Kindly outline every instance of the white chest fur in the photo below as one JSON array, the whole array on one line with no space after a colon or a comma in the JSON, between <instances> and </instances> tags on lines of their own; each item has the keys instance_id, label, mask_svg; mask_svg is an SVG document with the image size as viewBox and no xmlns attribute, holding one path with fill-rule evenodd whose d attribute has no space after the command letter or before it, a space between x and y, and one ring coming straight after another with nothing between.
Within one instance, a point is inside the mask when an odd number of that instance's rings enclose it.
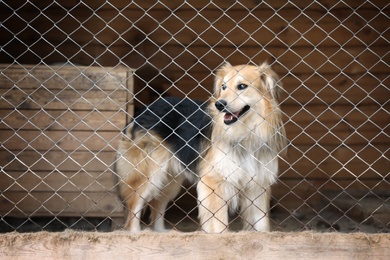
<instances>
[{"instance_id":1,"label":"white chest fur","mask_svg":"<svg viewBox=\"0 0 390 260\"><path fill-rule=\"evenodd\" d=\"M220 149L216 149L214 169L222 175L226 181L232 184L237 188L242 188L252 182L261 184L270 185L274 183L276 179L278 170L278 165L276 155L266 151L262 151L265 149L260 149L256 151L249 151L238 144L233 147L226 145L217 147Z\"/></svg>"}]
</instances>

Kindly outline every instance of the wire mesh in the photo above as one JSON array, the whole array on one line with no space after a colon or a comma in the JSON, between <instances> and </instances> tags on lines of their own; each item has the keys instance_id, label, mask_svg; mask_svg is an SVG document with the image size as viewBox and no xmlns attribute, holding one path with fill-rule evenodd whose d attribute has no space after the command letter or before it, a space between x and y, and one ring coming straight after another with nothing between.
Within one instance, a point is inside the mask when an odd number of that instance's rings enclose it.
<instances>
[{"instance_id":1,"label":"wire mesh","mask_svg":"<svg viewBox=\"0 0 390 260\"><path fill-rule=\"evenodd\" d=\"M388 232L390 224L389 99L389 2L380 0L362 1L133 1L25 1L13 0L0 2L0 60L1 64L0 85L1 192L0 199L0 231L61 230L67 228L102 230L121 228L126 209L118 195L118 183L115 168L118 144L125 135L122 131L137 111L161 97L176 96L208 101L211 95L216 71L223 63L255 65L268 61L279 76L284 88L280 103L289 142L287 157L281 157L278 181L273 187L270 213L272 230L291 231L311 230ZM196 190L194 184L185 184L181 192L168 207L166 217L167 226L184 231L199 230ZM233 213L230 220L234 230L240 217L240 213ZM145 216L141 222L149 223Z\"/></svg>"}]
</instances>

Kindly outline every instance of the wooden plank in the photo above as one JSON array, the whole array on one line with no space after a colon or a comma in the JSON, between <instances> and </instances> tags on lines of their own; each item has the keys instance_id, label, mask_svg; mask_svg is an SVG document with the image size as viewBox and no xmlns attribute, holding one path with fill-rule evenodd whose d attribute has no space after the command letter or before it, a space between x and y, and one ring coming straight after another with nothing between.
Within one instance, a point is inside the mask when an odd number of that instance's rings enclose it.
<instances>
[{"instance_id":1,"label":"wooden plank","mask_svg":"<svg viewBox=\"0 0 390 260\"><path fill-rule=\"evenodd\" d=\"M115 90L130 90L131 86L127 87L128 79L133 75L127 73L132 70L128 68L123 68L88 66L53 65L49 66L43 65L30 65L26 64L20 65L0 64L0 88L7 89L13 88L16 84L21 89L38 89L43 87L52 90L75 89L83 93L89 90L98 89L105 92L110 93Z\"/></svg>"},{"instance_id":2,"label":"wooden plank","mask_svg":"<svg viewBox=\"0 0 390 260\"><path fill-rule=\"evenodd\" d=\"M291 7L293 5L285 1L277 1L263 2L260 4L251 0L242 0L239 5L234 2L222 0L217 0L212 2L205 0L192 1L183 5L183 3L167 0L160 0L158 4L157 2L148 0L131 3L124 2L120 0L111 0L110 5L105 5L105 0L96 0L91 2L87 2L78 8L82 10L94 10L103 12L109 10L114 6L119 10L124 8L129 9L137 9L141 8L146 10L152 8L159 10L164 10L169 9L174 10L181 7L185 9L194 9L198 10L205 9L216 10L226 9L233 10L264 9L279 9L285 7ZM380 0L370 4L360 1L344 1L341 3L337 0L319 0L315 2L308 0L302 0L293 4L294 7L301 9L310 8L318 9L318 11L322 11L326 8L332 7L336 12L339 9L354 9L359 7L363 9L376 7L379 8L384 8L388 6L388 2L385 0ZM66 0L58 0L58 4L62 7L54 6L53 9L61 10L62 8L73 9L75 5L75 2ZM53 2L50 0L33 0L31 1L37 8L44 9ZM25 6L25 1L21 0L13 0L9 5L14 9ZM25 9L32 10L36 9L28 5Z\"/></svg>"},{"instance_id":3,"label":"wooden plank","mask_svg":"<svg viewBox=\"0 0 390 260\"><path fill-rule=\"evenodd\" d=\"M368 92L368 93L378 88L382 88L388 82L390 82L385 73L379 73L375 74L367 73L337 73L331 74L333 73L315 74L307 74L299 73L299 71L294 70L290 72L283 68L283 63L276 61L271 64L275 71L279 74L283 88L288 93L293 93L296 89L303 88L309 89L316 93L321 91L325 91L329 88L338 90L342 93L359 88Z\"/></svg>"},{"instance_id":4,"label":"wooden plank","mask_svg":"<svg viewBox=\"0 0 390 260\"><path fill-rule=\"evenodd\" d=\"M117 188L112 171L98 172L83 172L83 171L67 173L51 172L10 172L0 174L3 181L0 184L0 189L3 191L0 197L0 214L10 216L20 217L23 216L51 216L55 215L68 216L100 216L105 217L110 216L123 217L123 207L117 195Z\"/></svg>"},{"instance_id":5,"label":"wooden plank","mask_svg":"<svg viewBox=\"0 0 390 260\"><path fill-rule=\"evenodd\" d=\"M59 130L84 131L122 131L126 123L126 113L124 110L112 111L103 111L103 112L95 110L89 111L77 111L67 110L63 111L59 110L27 110L21 109L19 110L0 110L0 117L2 120L0 123L0 129L9 130Z\"/></svg>"},{"instance_id":6,"label":"wooden plank","mask_svg":"<svg viewBox=\"0 0 390 260\"><path fill-rule=\"evenodd\" d=\"M347 105L339 105L337 102L332 105L321 104L323 105L312 105L292 107L285 106L283 111L287 118L292 122L308 124L311 122L317 121L322 123L330 129L336 124L340 123L343 121L348 124L352 128L358 128L365 124L369 120L379 126L377 127L384 128L388 124L384 122L389 122L390 116L389 112L387 111L388 105L381 106L372 101L372 105L356 105L351 104Z\"/></svg>"},{"instance_id":7,"label":"wooden plank","mask_svg":"<svg viewBox=\"0 0 390 260\"><path fill-rule=\"evenodd\" d=\"M304 46L288 45L287 44L279 46L270 40L266 41L267 47L267 52L259 48L256 37L242 44L219 45L215 48L204 44L198 44L180 45L176 43L166 44L160 47L152 46L150 52L146 53L147 56L156 54L160 57L164 57L159 51L162 51L165 55L165 59L172 57L183 69L195 71L193 66L188 66L189 61L193 61L197 59L210 67L214 67L219 66L225 57L229 57L229 60L233 60L237 63L247 63L248 57L254 60L266 60L277 59L280 63L289 68L299 69L298 64L307 64L313 70L319 71L322 75L325 71L332 72L337 68L349 68L350 64L357 63L354 59L358 58L360 63L368 68L372 67L377 63L381 63L381 58L387 60L386 55L386 49L383 44L375 44L370 46L370 52L366 51L366 46L352 45L343 46L342 50L338 44L329 45L321 44L308 44ZM208 38L204 38L203 41L208 41ZM156 43L149 43L151 45Z\"/></svg>"},{"instance_id":8,"label":"wooden plank","mask_svg":"<svg viewBox=\"0 0 390 260\"><path fill-rule=\"evenodd\" d=\"M276 59L283 64L283 69L290 69L295 75L319 73L323 75L330 73L337 73L341 70L348 74L366 74L368 67L372 74L388 70L386 54L386 43L381 43L370 44L370 51L364 51L367 45L346 46L341 49L339 44L329 45L322 44L315 47L308 44L304 46L291 46L284 44L280 46L272 42L266 42L267 50L260 49L256 39L249 41L242 45L233 45L229 42L220 44L216 47L205 45L203 41L208 41L207 37L197 44L179 45L175 42L169 43L161 43L162 46L156 46L156 43L145 40L141 43L143 48L128 52L125 48L128 44L115 43L110 46L110 52L106 52L106 47L99 44L90 43L83 48L85 52L73 58L72 53L79 51L79 46L73 43L62 44L59 48L64 55L72 56L72 61L78 63L113 65L118 64L119 60L134 66L140 66L148 59L155 66L166 71L180 71L182 75L184 70L191 74L205 70L204 63L207 69L219 67L228 56L229 61L236 63L247 63L249 59L257 62ZM54 47L44 42L30 48L33 53L52 52ZM24 53L20 60L28 59L36 60L37 57L25 50L25 46L16 47L9 52L20 52ZM46 63L55 62L62 59L54 54L45 58ZM99 53L98 57L92 59L97 53ZM171 63L174 58L175 62Z\"/></svg>"},{"instance_id":9,"label":"wooden plank","mask_svg":"<svg viewBox=\"0 0 390 260\"><path fill-rule=\"evenodd\" d=\"M155 66L163 70L165 75L170 75L177 72L183 76L183 68L192 75L195 73L219 67L227 59L233 63L246 63L250 60L258 63L264 60L279 60L284 64L283 69L293 70L293 74L312 74L320 71L322 76L331 73L336 73L342 70L348 74L365 74L368 67L372 73L379 73L383 70L387 71L385 50L386 43L370 44L370 53L363 52L358 51L366 46L345 46L349 52L343 51L338 44L326 46L318 45L315 49L312 45L298 46L277 46L277 43L267 42L267 49L261 49L258 44L249 42L241 46L224 43L219 44L218 47L209 46L204 44L205 38L201 43L187 45L179 45L175 42L171 43L162 43L163 47L158 46L148 40L144 40L135 50L130 52L126 49L127 44L116 43L111 45L108 53L106 47L98 43L91 42L83 48L84 52L76 56L71 54L79 51L79 45L71 42L62 44L56 49L74 62L84 64L90 64L110 66L114 66L121 61L134 67L142 66L147 59ZM10 51L10 55L14 56L18 53L24 53L20 58L20 62L34 61L38 64L40 59L33 53L45 53L54 51L54 46L43 42L26 50L26 46L16 46ZM51 63L63 60L63 56L54 54L44 58L45 63ZM13 62L10 58L2 53L1 57L3 61ZM171 49L171 55L167 55L166 48ZM379 57L384 58L385 62L381 61ZM199 55L192 54L193 50ZM172 64L172 60L177 61ZM177 53L173 52L176 48Z\"/></svg>"},{"instance_id":10,"label":"wooden plank","mask_svg":"<svg viewBox=\"0 0 390 260\"><path fill-rule=\"evenodd\" d=\"M244 45L252 48L253 54L245 52L246 48L239 45L233 45L226 39L230 45L227 51L223 52L223 44L216 49L209 47L208 55L198 57L187 51L182 53L169 55L165 52L161 51L156 43L145 44L150 53L144 53L145 57L158 68L163 68L167 71L176 70L186 71L187 73L191 73L198 71L209 71L209 68L217 68L222 64L227 56L229 61L234 61L234 63L246 63L251 59L256 62L263 61L264 57L272 55L271 59L280 61L283 65L284 69L288 69L290 73L297 74L326 74L330 73L334 74L342 71L347 74L363 74L367 73L367 67L371 73L379 73L389 71L387 64L381 61L381 54L386 52L383 46L377 48L378 54L366 53L360 54L352 49L351 53L340 50L339 46L332 48L328 53L315 49L311 46L297 52L286 46L282 48L271 46L267 47L267 54L263 50L252 46ZM218 52L228 53L226 57ZM374 67L372 64L373 61L377 61ZM355 59L359 56L359 62ZM305 54L307 51L311 55ZM175 62L171 63L174 58Z\"/></svg>"},{"instance_id":11,"label":"wooden plank","mask_svg":"<svg viewBox=\"0 0 390 260\"><path fill-rule=\"evenodd\" d=\"M273 207L274 209L292 212L296 210L316 210L317 212L321 211L325 208L332 205L334 199L342 194L352 197L355 197L357 202L360 197L369 194L383 198L383 205L389 196L389 181L383 180L363 180L365 181L339 180L335 181L328 179L309 179L305 178L299 179L284 179L282 176L272 188Z\"/></svg>"},{"instance_id":12,"label":"wooden plank","mask_svg":"<svg viewBox=\"0 0 390 260\"><path fill-rule=\"evenodd\" d=\"M323 111L321 107L312 106L308 106L299 110L289 117L286 117L286 125L289 129L288 135L292 139L301 132L309 133L313 140L319 140L329 133L336 133L336 137L340 137L339 141L345 141L352 137L350 136L359 138L356 134L361 136L359 142L364 142L375 138L376 136L369 132L372 131L380 136L384 129L385 130L390 119L390 114L384 109L373 106L374 107L367 107L353 108L348 111L348 107L344 108L336 107L332 107L328 110L326 107ZM284 113L290 113L292 112L286 109L285 108ZM318 133L313 132L312 128L318 130ZM345 130L346 132L340 134L340 130ZM347 142L354 143L352 138ZM389 140L384 137L384 141Z\"/></svg>"},{"instance_id":13,"label":"wooden plank","mask_svg":"<svg viewBox=\"0 0 390 260\"><path fill-rule=\"evenodd\" d=\"M31 217L36 216L83 216L87 217L91 216L98 217L107 217L112 216L123 217L123 206L116 193L102 192L29 192L13 192L11 191L0 194L0 201L1 205L0 210L0 215L14 216L18 217L25 216Z\"/></svg>"},{"instance_id":14,"label":"wooden plank","mask_svg":"<svg viewBox=\"0 0 390 260\"><path fill-rule=\"evenodd\" d=\"M376 127L371 124L365 124L357 129L352 128L352 127L344 122L330 128L323 124L318 122L305 126L303 123L302 126L296 125L300 122L296 123L289 123L286 125L287 137L293 145L298 146L314 146L314 145L323 147L327 151L332 151L335 147L342 146L350 146L352 151L357 149L353 147L365 146L370 145L375 147L375 146L383 144L389 144L389 137L385 132L385 128Z\"/></svg>"},{"instance_id":15,"label":"wooden plank","mask_svg":"<svg viewBox=\"0 0 390 260\"><path fill-rule=\"evenodd\" d=\"M166 15L160 11L156 11L152 17L157 20L162 19L159 24L147 17L139 20L146 23L146 27L138 26L148 33L150 38L154 43L172 42L170 35L174 34L177 41L186 45L199 43L193 35L201 35L212 46L218 45L229 46L229 42L235 46L240 46L245 44L263 46L269 44L281 47L285 45L305 46L309 44L316 45L330 46L336 43L340 45L349 44L363 44L355 39L350 39L356 34L367 44L374 42L374 38L368 39L371 29L373 34L386 31L386 26L380 24L382 19L372 19L369 23L371 27L367 27L367 31L362 32L361 27L367 25L366 21L348 9L330 10L325 14L307 6L303 16L301 10L294 8L285 8L278 10L278 15L272 10L256 9L251 11L249 16L247 10L237 10L225 13L221 10L202 9L199 16L191 10L176 10L175 16L170 16L170 11L166 10ZM378 16L386 20L385 16L372 9L360 9L361 13L368 17ZM338 18L344 18L342 27ZM327 38L329 33L332 38ZM187 28L183 28L184 23ZM255 41L250 41L250 37Z\"/></svg>"},{"instance_id":16,"label":"wooden plank","mask_svg":"<svg viewBox=\"0 0 390 260\"><path fill-rule=\"evenodd\" d=\"M328 147L329 151L323 147L315 144L311 146L297 146L293 145L288 148L288 153L286 157L281 159L280 164L280 175L285 178L294 178L299 179L303 178L312 179L331 179L338 180L345 179L353 181L367 179L378 179L389 178L388 174L390 167L390 162L385 158L388 158L388 144L376 145L377 146L368 145Z\"/></svg>"},{"instance_id":17,"label":"wooden plank","mask_svg":"<svg viewBox=\"0 0 390 260\"><path fill-rule=\"evenodd\" d=\"M44 153L37 151L29 150L21 152L9 152L4 150L0 150L0 165L2 165L5 172L12 171L44 171L49 173L54 171L69 172L74 172L76 173L83 170L88 172L92 171L99 172L103 172L113 167L116 155L116 153L111 151L104 151L96 152L82 150L68 151L70 152L62 151L51 151Z\"/></svg>"},{"instance_id":18,"label":"wooden plank","mask_svg":"<svg viewBox=\"0 0 390 260\"><path fill-rule=\"evenodd\" d=\"M390 241L390 234L364 234L358 233L346 234L334 232L330 233L302 232L289 233L277 232L246 232L217 234L169 232L165 233L144 232L135 234L130 234L126 232L113 232L105 233L93 232L67 231L59 233L38 232L21 234L17 233L9 233L0 235L0 256L4 259L44 259L48 258L59 259L81 258L86 259L118 259L122 258L145 259L183 259L187 258L200 259L207 259L211 258L220 259L280 259L284 258L291 259L386 259L390 252L388 245Z\"/></svg>"},{"instance_id":19,"label":"wooden plank","mask_svg":"<svg viewBox=\"0 0 390 260\"><path fill-rule=\"evenodd\" d=\"M72 110L92 110L96 109L102 111L117 111L125 108L128 103L134 101L131 99L127 101L127 95L129 91L122 88L108 92L96 88L86 91L79 91L71 87L60 90L43 88L35 89L21 89L17 86L10 89L0 89L0 94L2 98L0 101L0 109L28 109L63 110L71 109Z\"/></svg>"},{"instance_id":20,"label":"wooden plank","mask_svg":"<svg viewBox=\"0 0 390 260\"><path fill-rule=\"evenodd\" d=\"M312 72L308 73L303 73L306 71L299 71L295 69L291 71L282 63L275 60L269 56L265 55L264 58L258 59L255 57L251 60L255 65L267 61L271 63L272 67L278 74L283 87L287 93L291 93L300 88L304 88L309 89L316 93L331 88L338 90L343 93L351 89L359 88L370 92L377 88L381 88L390 81L385 73L377 73L373 74L369 73L333 73L313 74ZM200 83L202 87L212 90L212 88L216 67L206 68L199 70L195 70L191 69L188 73L191 73L191 77L187 76L183 77L183 69L170 70L170 77L177 80L174 85L184 86L188 86L192 88ZM238 61L229 60L234 65L239 64ZM249 63L247 59L244 63L245 64ZM221 65L224 63L221 59Z\"/></svg>"},{"instance_id":21,"label":"wooden plank","mask_svg":"<svg viewBox=\"0 0 390 260\"><path fill-rule=\"evenodd\" d=\"M52 192L53 194L57 192L66 193L94 193L98 192L103 193L116 193L118 189L115 174L109 169L102 172L85 171L71 172L60 172L56 171L50 172L46 171L42 172L28 170L24 172L13 172L15 171L0 172L0 190L6 193L11 192L31 193L44 192Z\"/></svg>"},{"instance_id":22,"label":"wooden plank","mask_svg":"<svg viewBox=\"0 0 390 260\"><path fill-rule=\"evenodd\" d=\"M31 25L40 33L46 33L45 39L52 43L65 41L68 34L81 45L94 41L102 43L106 46L111 45L113 41L125 43L122 39L135 39L139 34L129 32L129 28L136 27L145 34L149 34L148 38L159 44L169 42L173 33L177 41L187 45L193 42L196 34L208 38L208 42L213 46L217 44L223 39L222 34L226 35L238 47L247 41L248 34L255 38L259 45L265 45L277 35L279 44L298 45L310 43L314 45L323 44L334 44L334 39L343 38L339 41L335 40L341 45L350 42L354 42L353 35L360 32L359 36L363 38L367 35L368 39L363 39L364 43L368 44L376 40L373 34L386 32L386 26L379 18L386 19L384 15L378 14L378 10L371 8L360 8L357 15L351 9L343 8L338 9L332 8L326 11L318 5L310 5L305 7L305 15L301 15L302 10L290 5L286 7L277 11L279 15L275 15L275 10L268 8L254 8L248 16L248 10L241 8L225 11L213 8L204 8L198 11L187 8L178 8L173 16L171 9L150 8L146 17L144 9L136 8L126 8L119 11L115 9L96 10L96 15L91 15L91 10L83 8L73 8L71 16L56 8L49 8L45 10L45 16L40 16L28 9L20 9L18 13L26 21L31 21ZM19 39L26 41L31 40L31 33L19 31ZM362 33L361 28L368 22L361 17L373 17L379 15L378 19L370 19L370 26ZM19 16L12 16L6 22L6 27L13 28L7 25L13 23L21 23ZM308 40L300 40L300 34L305 34ZM342 18L344 26L337 28ZM53 21L57 23L58 28L52 28ZM265 23L267 30L259 31ZM332 38L327 38L327 33L331 33ZM118 35L126 34L118 40ZM83 22L83 27L78 26ZM271 37L270 31L274 33ZM109 28L104 25L109 24ZM50 31L49 35L45 32ZM214 37L210 37L212 33Z\"/></svg>"},{"instance_id":23,"label":"wooden plank","mask_svg":"<svg viewBox=\"0 0 390 260\"><path fill-rule=\"evenodd\" d=\"M81 150L96 152L103 150L115 152L122 134L123 133L112 131L100 131L96 132L88 131L51 131L29 130L20 130L16 132L12 130L2 130L0 137L0 142L5 149L12 151L33 150L45 152L49 150L53 151L58 150L70 151Z\"/></svg>"},{"instance_id":24,"label":"wooden plank","mask_svg":"<svg viewBox=\"0 0 390 260\"><path fill-rule=\"evenodd\" d=\"M356 181L364 182L373 179L390 181L388 176L390 163L385 159L379 158L372 166L362 160L357 158L353 159L351 158L349 163L345 163L345 165L337 159L331 157L327 158L322 158L324 161L317 165L305 156L297 161L293 161L293 166L285 166L285 164L281 164L280 173L281 178L293 179L324 180L331 180L337 182L344 180L349 180L351 184Z\"/></svg>"},{"instance_id":25,"label":"wooden plank","mask_svg":"<svg viewBox=\"0 0 390 260\"><path fill-rule=\"evenodd\" d=\"M381 33L385 33L387 28L381 20L386 19L378 9L362 5L356 10L334 6L327 11L327 5L312 4L305 7L305 16L302 11L291 5L279 10L279 15L275 15L275 10L258 8L252 10L253 15L248 15L248 11L242 8L228 12L229 16L223 15L222 11L214 8L204 8L198 16L196 11L190 8L175 10L175 16L169 8L150 8L148 15L144 15L144 9L125 8L120 15L116 9L103 8L104 12L97 10L98 16L91 16L90 10L81 7L72 9L72 15L67 15L59 8L47 9L45 16L35 14L31 9L26 9L26 17L22 14L25 20L32 20L33 32L16 28L19 38L29 46L33 53L28 52L25 45L7 51L11 53L29 55L34 58L35 53L49 53L53 55L40 55L47 57L48 62L64 59L53 51L55 50L78 62L108 64L118 64L120 58L132 65L138 58L141 65L149 57L156 64L165 61L156 67L163 68L174 58L177 64L189 64L184 67L191 67L200 57L203 64L209 64L216 60L218 64L226 57L239 61L254 57L262 50L257 46L267 46L267 54L270 53L287 64L292 63L298 64L304 56L305 62L296 68L303 67L307 64L318 71L328 71L335 64L341 67L336 61L341 59L350 71L365 70L377 62L379 57L386 58L386 56L376 52L342 51L339 47L347 48L351 46L369 47L373 50L377 44L384 50L387 43ZM163 49L161 53L155 51L162 47L179 46L177 42L186 47L207 46L208 55L184 55L175 50L169 51ZM324 46L337 48L339 52L330 54L320 48ZM136 52L128 52L126 48L129 43L134 46L140 46ZM310 46L305 50L289 50L297 46ZM52 27L52 21L59 20L58 29ZM70 36L78 43L64 42ZM268 21L263 27L263 21L256 20L259 16ZM132 21L124 17L132 17L137 21L135 27ZM79 53L80 44L88 54ZM11 19L19 16L13 16L6 22L19 24ZM238 56L231 50L239 46ZM40 34L45 33L46 37L40 41ZM39 19L48 20L47 16L52 20L42 23ZM6 43L13 39L10 32ZM84 24L80 27L75 17ZM214 51L220 56L215 60ZM105 50L109 44L110 54ZM19 45L16 42L7 46ZM137 31L128 29L138 27ZM291 55L284 55L287 50ZM211 22L216 28L210 27ZM176 37L172 39L172 32ZM144 57L139 58L141 52ZM339 25L343 20L343 26ZM118 34L122 36L118 40ZM144 34L148 34L147 40ZM352 65L348 61L354 61ZM191 17L190 22L187 17Z\"/></svg>"},{"instance_id":26,"label":"wooden plank","mask_svg":"<svg viewBox=\"0 0 390 260\"><path fill-rule=\"evenodd\" d=\"M369 164L374 163L373 158L381 158L384 154L385 158L388 152L388 143L382 144L377 144L373 145L368 143L364 144L349 146L344 145L328 146L326 145L322 146L315 144L309 145L302 145L296 146L293 144L288 147L288 152L287 156L288 160L296 161L303 156L310 158L310 160L314 160L317 164L321 162L324 158L331 156L339 157L341 161L345 160L341 158L352 158L356 156L362 156L363 159L366 159ZM317 158L317 160L314 159Z\"/></svg>"},{"instance_id":27,"label":"wooden plank","mask_svg":"<svg viewBox=\"0 0 390 260\"><path fill-rule=\"evenodd\" d=\"M295 146L319 145L325 147L334 147L342 145L346 146L365 145L370 144L374 146L378 144L386 144L390 143L388 136L383 132L385 128L381 128L367 123L362 125L357 129L355 129L345 122L341 122L335 126L331 126L316 122L315 123L311 122L307 124L297 121L287 122L286 127L287 137Z\"/></svg>"}]
</instances>

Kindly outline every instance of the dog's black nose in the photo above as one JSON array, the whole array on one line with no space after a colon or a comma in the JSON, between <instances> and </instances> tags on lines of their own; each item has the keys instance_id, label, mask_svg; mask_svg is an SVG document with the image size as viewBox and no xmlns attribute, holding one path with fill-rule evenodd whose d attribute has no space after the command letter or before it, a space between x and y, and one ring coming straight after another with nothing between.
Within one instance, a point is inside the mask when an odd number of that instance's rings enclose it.
<instances>
[{"instance_id":1,"label":"dog's black nose","mask_svg":"<svg viewBox=\"0 0 390 260\"><path fill-rule=\"evenodd\" d=\"M218 110L221 111L225 110L226 106L227 106L227 102L224 100L220 100L216 101L215 105Z\"/></svg>"}]
</instances>

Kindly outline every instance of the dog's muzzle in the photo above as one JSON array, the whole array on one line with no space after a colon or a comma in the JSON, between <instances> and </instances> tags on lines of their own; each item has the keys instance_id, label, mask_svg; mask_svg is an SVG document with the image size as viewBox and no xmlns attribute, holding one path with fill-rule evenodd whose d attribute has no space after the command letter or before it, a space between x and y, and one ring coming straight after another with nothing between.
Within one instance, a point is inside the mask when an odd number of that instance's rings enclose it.
<instances>
[{"instance_id":1,"label":"dog's muzzle","mask_svg":"<svg viewBox=\"0 0 390 260\"><path fill-rule=\"evenodd\" d=\"M224 100L217 100L215 104L216 108L221 112L225 112L224 119L224 123L227 125L233 124L234 123L251 108L247 105L240 110L238 111L231 111L226 107L228 106L226 101Z\"/></svg>"},{"instance_id":2,"label":"dog's muzzle","mask_svg":"<svg viewBox=\"0 0 390 260\"><path fill-rule=\"evenodd\" d=\"M221 112L227 111L226 110L227 102L224 100L219 100L217 101L216 101L215 105L217 109Z\"/></svg>"}]
</instances>

